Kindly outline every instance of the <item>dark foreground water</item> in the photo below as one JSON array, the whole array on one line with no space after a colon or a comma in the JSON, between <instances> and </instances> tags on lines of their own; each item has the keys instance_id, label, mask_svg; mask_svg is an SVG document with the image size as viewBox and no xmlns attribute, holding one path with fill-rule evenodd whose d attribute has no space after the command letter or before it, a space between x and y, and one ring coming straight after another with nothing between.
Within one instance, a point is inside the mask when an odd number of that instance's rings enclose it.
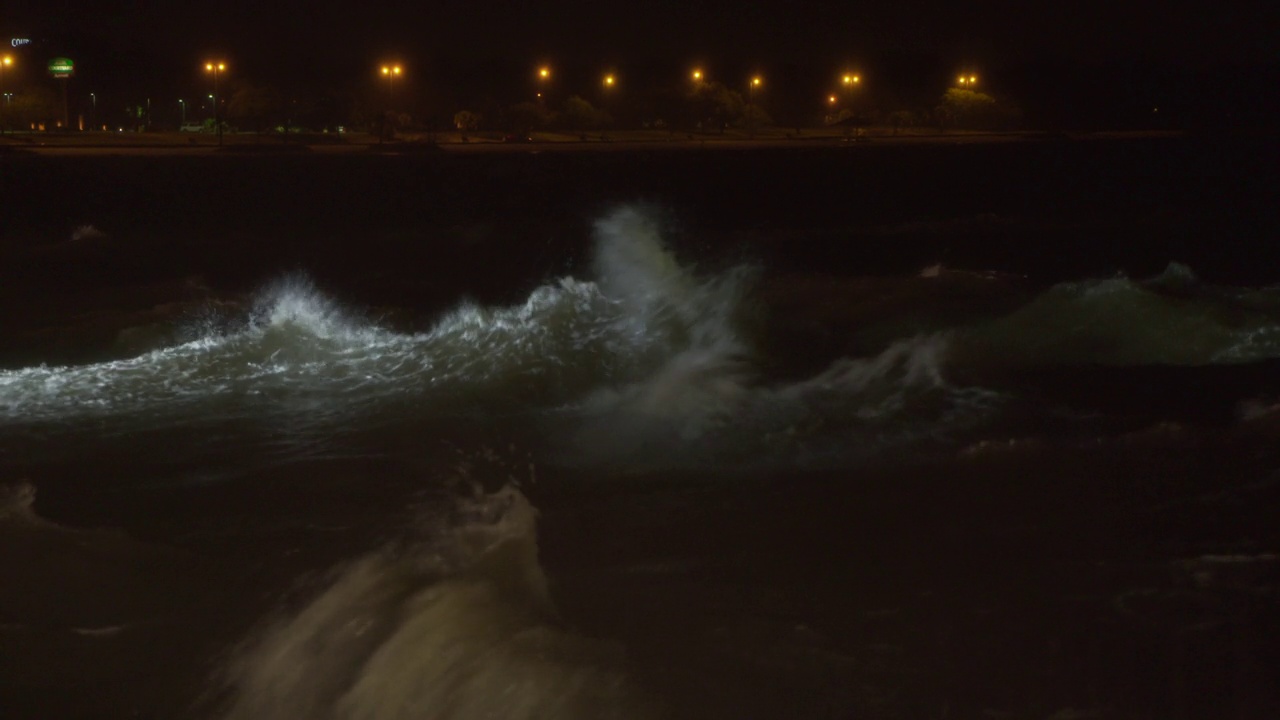
<instances>
[{"instance_id":1,"label":"dark foreground water","mask_svg":"<svg viewBox=\"0 0 1280 720\"><path fill-rule=\"evenodd\" d=\"M0 717L262 718L1270 718L1280 711L1272 681L1280 664L1280 307L1274 142L1142 141L995 146L416 157L4 158L0 281Z\"/></svg>"}]
</instances>

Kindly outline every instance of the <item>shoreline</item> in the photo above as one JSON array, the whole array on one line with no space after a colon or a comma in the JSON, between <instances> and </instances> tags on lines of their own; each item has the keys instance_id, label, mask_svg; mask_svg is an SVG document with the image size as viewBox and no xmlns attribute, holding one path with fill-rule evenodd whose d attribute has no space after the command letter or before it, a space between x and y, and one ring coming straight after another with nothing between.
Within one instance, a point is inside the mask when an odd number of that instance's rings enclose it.
<instances>
[{"instance_id":1,"label":"shoreline","mask_svg":"<svg viewBox=\"0 0 1280 720\"><path fill-rule=\"evenodd\" d=\"M1188 137L1185 131L1103 131L1081 132L1041 131L1004 131L894 132L877 128L860 135L845 135L820 129L807 130L810 134L776 131L749 137L741 133L703 134L632 131L600 134L536 133L526 140L507 142L488 133L463 140L458 132L405 135L394 141L381 143L367 134L330 135L308 134L286 140L277 134L238 133L225 135L222 146L211 135L179 133L30 133L0 136L0 157L9 154L63 155L138 154L204 155L213 153L244 154L384 154L438 152L464 154L483 152L602 152L664 150L816 148L1016 143L1164 140Z\"/></svg>"}]
</instances>

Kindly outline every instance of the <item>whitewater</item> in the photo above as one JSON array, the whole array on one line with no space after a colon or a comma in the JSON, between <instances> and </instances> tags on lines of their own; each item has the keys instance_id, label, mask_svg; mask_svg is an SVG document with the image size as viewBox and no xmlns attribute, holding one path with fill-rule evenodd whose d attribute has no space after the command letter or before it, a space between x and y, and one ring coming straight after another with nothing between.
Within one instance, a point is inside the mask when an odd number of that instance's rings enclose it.
<instances>
[{"instance_id":1,"label":"whitewater","mask_svg":"<svg viewBox=\"0 0 1280 720\"><path fill-rule=\"evenodd\" d=\"M464 300L411 326L328 292L306 274L290 273L248 295L195 300L170 307L164 327L130 333L148 346L94 362L0 369L0 568L0 640L29 667L0 686L30 710L54 701L41 676L83 662L114 712L135 702L200 718L573 718L943 716L952 708L1022 717L1129 717L1154 704L1175 709L1165 679L1125 669L1172 636L1217 643L1241 616L1212 602L1259 603L1276 568L1265 512L1278 484L1280 289L1209 284L1175 261L1156 277L1102 276L1040 286L1022 276L938 265L910 274L845 281L780 275L761 263L690 257L670 240L666 214L646 205L620 205L594 221L590 257L581 272L541 280L519 304L490 305ZM1078 640L1137 614L1150 628L1115 640ZM1002 687L966 664L989 656L1014 683ZM1210 672L1196 687L1221 696L1226 681ZM1196 389L1175 413L1159 399ZM1127 672L1125 689L1099 689L1109 675ZM1241 653L1227 663L1250 674L1260 667ZM1015 646L1022 634L1051 638L1044 647ZM815 302L807 293L826 281L837 291ZM1040 700L1020 701L1016 687L1033 688ZM1223 527L1246 527L1244 544ZM87 713L94 700L63 705Z\"/></svg>"}]
</instances>

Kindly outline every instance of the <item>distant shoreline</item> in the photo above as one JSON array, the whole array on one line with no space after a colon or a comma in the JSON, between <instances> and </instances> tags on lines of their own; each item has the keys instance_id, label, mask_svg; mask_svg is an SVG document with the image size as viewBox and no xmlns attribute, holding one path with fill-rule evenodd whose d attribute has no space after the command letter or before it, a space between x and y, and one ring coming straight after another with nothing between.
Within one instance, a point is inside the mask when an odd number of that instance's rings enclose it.
<instances>
[{"instance_id":1,"label":"distant shoreline","mask_svg":"<svg viewBox=\"0 0 1280 720\"><path fill-rule=\"evenodd\" d=\"M560 151L624 151L628 150L781 148L951 144L973 144L1026 142L1155 139L1185 137L1183 131L1104 131L1071 133L1039 131L903 131L896 134L889 128L873 128L862 134L847 136L827 128L792 131L772 129L753 138L739 131L722 134L673 133L647 130L598 133L537 133L516 142L506 142L494 133L476 133L464 140L458 132L428 134L406 134L393 141L381 142L374 136L362 133L332 134L302 134L286 139L282 136L245 133L226 134L220 147L214 135L173 132L139 133L23 133L0 136L0 154L28 151L37 154L206 154L214 152L244 153L305 153L334 154L438 151L450 153Z\"/></svg>"}]
</instances>

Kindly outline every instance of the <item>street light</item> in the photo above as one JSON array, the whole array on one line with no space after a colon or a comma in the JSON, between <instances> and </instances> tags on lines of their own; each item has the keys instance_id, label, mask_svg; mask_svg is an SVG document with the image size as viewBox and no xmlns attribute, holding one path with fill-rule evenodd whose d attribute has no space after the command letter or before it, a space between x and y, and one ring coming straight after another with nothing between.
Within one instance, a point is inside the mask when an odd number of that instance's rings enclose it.
<instances>
[{"instance_id":1,"label":"street light","mask_svg":"<svg viewBox=\"0 0 1280 720\"><path fill-rule=\"evenodd\" d=\"M547 87L552 75L552 69L547 65L542 65L537 68L535 75L536 82L535 95L538 102L539 106L545 106L546 100L545 94Z\"/></svg>"},{"instance_id":2,"label":"street light","mask_svg":"<svg viewBox=\"0 0 1280 720\"><path fill-rule=\"evenodd\" d=\"M603 85L607 88L612 88L615 84L615 77L611 74L606 74L603 79Z\"/></svg>"},{"instance_id":3,"label":"street light","mask_svg":"<svg viewBox=\"0 0 1280 720\"><path fill-rule=\"evenodd\" d=\"M861 79L859 75L846 73L842 78L842 82L845 87L851 87L860 84Z\"/></svg>"},{"instance_id":4,"label":"street light","mask_svg":"<svg viewBox=\"0 0 1280 720\"><path fill-rule=\"evenodd\" d=\"M701 69L694 69L691 75L692 79L695 83L700 83L704 80L704 75Z\"/></svg>"},{"instance_id":5,"label":"street light","mask_svg":"<svg viewBox=\"0 0 1280 720\"><path fill-rule=\"evenodd\" d=\"M977 79L977 75L963 75L963 74L958 77L958 84L961 86L971 86L976 85Z\"/></svg>"},{"instance_id":6,"label":"street light","mask_svg":"<svg viewBox=\"0 0 1280 720\"><path fill-rule=\"evenodd\" d=\"M4 80L6 73L8 67L12 65L13 61L11 56L6 55L0 58L0 93L4 96L6 113L11 99L11 94L4 92ZM0 133L3 133L6 127L5 122L0 122Z\"/></svg>"},{"instance_id":7,"label":"street light","mask_svg":"<svg viewBox=\"0 0 1280 720\"><path fill-rule=\"evenodd\" d=\"M180 106L181 115L180 128L185 125L185 112L186 108L185 104L185 100L181 99L177 99Z\"/></svg>"},{"instance_id":8,"label":"street light","mask_svg":"<svg viewBox=\"0 0 1280 720\"><path fill-rule=\"evenodd\" d=\"M388 79L389 89L393 89L394 78L402 74L402 68L398 65L393 65L391 66L382 66L381 71L382 75Z\"/></svg>"},{"instance_id":9,"label":"street light","mask_svg":"<svg viewBox=\"0 0 1280 720\"><path fill-rule=\"evenodd\" d=\"M223 144L223 129L220 117L220 98L218 92L218 84L219 76L226 70L226 64L222 61L208 61L205 66L206 72L211 73L213 77L214 91L213 95L215 122L219 147Z\"/></svg>"},{"instance_id":10,"label":"street light","mask_svg":"<svg viewBox=\"0 0 1280 720\"><path fill-rule=\"evenodd\" d=\"M753 112L754 104L754 91L762 85L762 79L759 75L751 77L748 86L748 98L747 109L748 117L749 137L754 138L755 130L755 113Z\"/></svg>"},{"instance_id":11,"label":"street light","mask_svg":"<svg viewBox=\"0 0 1280 720\"><path fill-rule=\"evenodd\" d=\"M91 127L96 127L96 93L90 93L92 106L91 117Z\"/></svg>"},{"instance_id":12,"label":"street light","mask_svg":"<svg viewBox=\"0 0 1280 720\"><path fill-rule=\"evenodd\" d=\"M379 142L382 143L385 136L389 135L390 131L391 105L393 101L395 79L401 75L403 71L399 64L393 64L389 65L383 65L380 69L382 76L386 78L388 83L387 105L387 109L384 113L383 133L380 133Z\"/></svg>"}]
</instances>

